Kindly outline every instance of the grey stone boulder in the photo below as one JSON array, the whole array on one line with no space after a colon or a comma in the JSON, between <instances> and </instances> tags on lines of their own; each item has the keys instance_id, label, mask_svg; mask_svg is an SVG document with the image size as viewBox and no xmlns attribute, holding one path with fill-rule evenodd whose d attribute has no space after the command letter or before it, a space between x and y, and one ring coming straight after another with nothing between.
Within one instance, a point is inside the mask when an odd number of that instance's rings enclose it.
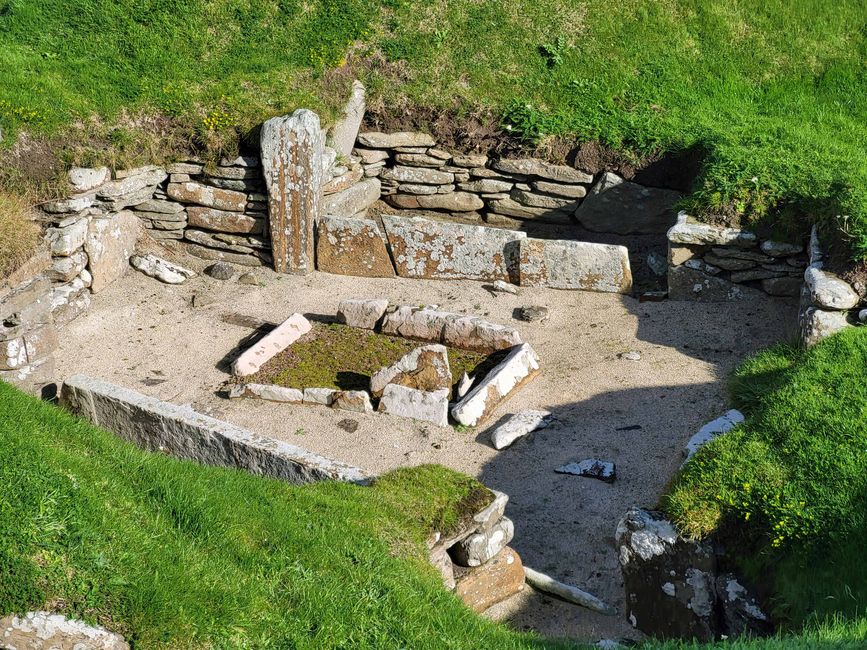
<instances>
[{"instance_id":1,"label":"grey stone boulder","mask_svg":"<svg viewBox=\"0 0 867 650\"><path fill-rule=\"evenodd\" d=\"M188 279L197 275L193 271L167 261L152 254L134 255L130 257L130 264L137 270L166 284L182 284Z\"/></svg>"},{"instance_id":2,"label":"grey stone boulder","mask_svg":"<svg viewBox=\"0 0 867 650\"><path fill-rule=\"evenodd\" d=\"M85 192L95 189L110 179L110 171L107 167L89 168L73 167L67 174L68 180L70 185L75 192Z\"/></svg>"},{"instance_id":3,"label":"grey stone boulder","mask_svg":"<svg viewBox=\"0 0 867 650\"><path fill-rule=\"evenodd\" d=\"M235 272L234 268L226 262L218 261L206 268L205 273L211 277L218 280L229 280L234 276Z\"/></svg>"},{"instance_id":4,"label":"grey stone boulder","mask_svg":"<svg viewBox=\"0 0 867 650\"><path fill-rule=\"evenodd\" d=\"M801 338L805 345L809 347L830 336L850 326L846 312L822 310L811 306L804 313L801 318Z\"/></svg>"},{"instance_id":5,"label":"grey stone boulder","mask_svg":"<svg viewBox=\"0 0 867 650\"><path fill-rule=\"evenodd\" d=\"M694 639L704 642L715 640L719 630L716 614L717 601L715 589L716 559L709 543L687 540L678 534L672 523L656 513L632 507L618 523L615 535L615 542L626 593L626 616L633 627L651 636L667 639Z\"/></svg>"},{"instance_id":6,"label":"grey stone boulder","mask_svg":"<svg viewBox=\"0 0 867 650\"><path fill-rule=\"evenodd\" d=\"M615 174L607 172L594 185L575 213L577 220L588 230L621 234L645 234L664 233L676 223L676 217L674 206L681 197L679 193L671 190L645 187L625 180Z\"/></svg>"},{"instance_id":7,"label":"grey stone boulder","mask_svg":"<svg viewBox=\"0 0 867 650\"><path fill-rule=\"evenodd\" d=\"M860 297L849 284L833 274L815 266L810 266L805 272L804 277L805 283L810 292L813 303L819 308L834 310L846 310L854 308L860 302Z\"/></svg>"}]
</instances>

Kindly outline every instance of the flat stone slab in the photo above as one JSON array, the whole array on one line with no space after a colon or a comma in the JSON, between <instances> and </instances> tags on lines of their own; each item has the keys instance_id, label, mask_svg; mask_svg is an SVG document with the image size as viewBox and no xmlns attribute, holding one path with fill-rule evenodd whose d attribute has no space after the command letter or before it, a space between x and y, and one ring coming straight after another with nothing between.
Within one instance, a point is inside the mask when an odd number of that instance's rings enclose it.
<instances>
[{"instance_id":1,"label":"flat stone slab","mask_svg":"<svg viewBox=\"0 0 867 650\"><path fill-rule=\"evenodd\" d=\"M571 167L549 163L538 159L527 158L523 159L501 159L493 162L490 167L501 172L523 176L533 176L563 183L589 183L593 182L593 176Z\"/></svg>"},{"instance_id":2,"label":"flat stone slab","mask_svg":"<svg viewBox=\"0 0 867 650\"><path fill-rule=\"evenodd\" d=\"M512 349L508 356L485 377L478 381L473 388L459 403L452 407L451 414L456 421L466 426L476 426L490 416L494 409L501 403L517 388L534 377L539 372L539 358L530 345L525 343Z\"/></svg>"},{"instance_id":3,"label":"flat stone slab","mask_svg":"<svg viewBox=\"0 0 867 650\"><path fill-rule=\"evenodd\" d=\"M395 277L395 272L383 238L376 222L372 220L346 217L324 216L319 219L317 227L317 269L322 272L361 277Z\"/></svg>"},{"instance_id":4,"label":"flat stone slab","mask_svg":"<svg viewBox=\"0 0 867 650\"><path fill-rule=\"evenodd\" d=\"M129 645L121 635L111 632L100 626L89 625L79 620L69 619L62 615L44 611L28 612L25 616L10 615L0 618L0 646L13 650L129 650Z\"/></svg>"},{"instance_id":5,"label":"flat stone slab","mask_svg":"<svg viewBox=\"0 0 867 650\"><path fill-rule=\"evenodd\" d=\"M753 248L758 242L757 238L754 233L738 229L715 226L694 221L684 212L679 212L677 222L672 228L668 230L667 237L669 241L676 244L693 245L733 246L743 248Z\"/></svg>"},{"instance_id":6,"label":"flat stone slab","mask_svg":"<svg viewBox=\"0 0 867 650\"><path fill-rule=\"evenodd\" d=\"M483 612L492 606L508 598L524 589L524 570L519 554L507 546L489 561L482 565L465 571L456 582L455 592L465 604L478 613Z\"/></svg>"},{"instance_id":7,"label":"flat stone slab","mask_svg":"<svg viewBox=\"0 0 867 650\"><path fill-rule=\"evenodd\" d=\"M477 567L487 562L503 550L514 536L514 523L509 519L503 516L499 521L487 530L475 533L454 545L450 550L450 555L456 564L467 567Z\"/></svg>"},{"instance_id":8,"label":"flat stone slab","mask_svg":"<svg viewBox=\"0 0 867 650\"><path fill-rule=\"evenodd\" d=\"M285 349L303 335L311 330L311 324L303 315L295 313L253 346L244 352L237 358L232 367L234 375L242 377L251 375L258 371L266 362Z\"/></svg>"},{"instance_id":9,"label":"flat stone slab","mask_svg":"<svg viewBox=\"0 0 867 650\"><path fill-rule=\"evenodd\" d=\"M389 303L387 299L344 299L339 302L337 313L338 322L357 328L373 330L379 325L388 307Z\"/></svg>"},{"instance_id":10,"label":"flat stone slab","mask_svg":"<svg viewBox=\"0 0 867 650\"><path fill-rule=\"evenodd\" d=\"M485 227L428 220L418 217L402 217L383 215L383 221L397 271L400 276L431 279L467 279L487 281L503 280L508 281L518 275L518 241L527 237L525 233Z\"/></svg>"},{"instance_id":11,"label":"flat stone slab","mask_svg":"<svg viewBox=\"0 0 867 650\"><path fill-rule=\"evenodd\" d=\"M428 134L417 132L396 132L392 133L372 132L363 132L358 134L357 143L362 146L374 149L392 149L402 147L432 147L436 144L434 138Z\"/></svg>"},{"instance_id":12,"label":"flat stone slab","mask_svg":"<svg viewBox=\"0 0 867 650\"><path fill-rule=\"evenodd\" d=\"M710 275L700 270L681 265L669 268L668 276L669 298L673 300L686 300L706 302L720 302L744 300L764 300L768 297L760 290L736 284L722 278Z\"/></svg>"},{"instance_id":13,"label":"flat stone slab","mask_svg":"<svg viewBox=\"0 0 867 650\"><path fill-rule=\"evenodd\" d=\"M554 288L619 293L629 293L632 288L632 276L627 247L565 240L522 239L519 243L519 285L524 286L544 286Z\"/></svg>"},{"instance_id":14,"label":"flat stone slab","mask_svg":"<svg viewBox=\"0 0 867 650\"><path fill-rule=\"evenodd\" d=\"M613 483L616 477L616 467L615 463L596 459L586 459L581 461L570 463L555 470L556 473L573 475L597 479L609 483Z\"/></svg>"},{"instance_id":15,"label":"flat stone slab","mask_svg":"<svg viewBox=\"0 0 867 650\"><path fill-rule=\"evenodd\" d=\"M417 348L408 353L395 363L388 367L384 367L372 375L370 382L371 394L375 397L380 397L389 385L398 385L420 391L433 392L446 390L446 403L451 390L452 378L448 358L448 352L445 346L437 344ZM397 392L393 398L397 400L403 397L417 401L421 399L408 394L404 396Z\"/></svg>"},{"instance_id":16,"label":"flat stone slab","mask_svg":"<svg viewBox=\"0 0 867 650\"><path fill-rule=\"evenodd\" d=\"M716 437L728 432L736 426L744 421L744 415L736 409L733 409L728 411L722 416L702 426L696 434L691 437L686 446L684 453L687 459L691 458L699 448Z\"/></svg>"},{"instance_id":17,"label":"flat stone slab","mask_svg":"<svg viewBox=\"0 0 867 650\"><path fill-rule=\"evenodd\" d=\"M300 484L324 480L339 480L366 483L370 478L362 470L312 453L296 446L263 436L198 413L188 407L170 404L100 380L76 374L63 384L61 396L64 407L94 424L148 450L167 452L176 457L206 464L235 468Z\"/></svg>"},{"instance_id":18,"label":"flat stone slab","mask_svg":"<svg viewBox=\"0 0 867 650\"><path fill-rule=\"evenodd\" d=\"M181 284L190 278L195 277L196 273L192 271L151 254L144 255L133 255L130 259L130 264L137 270L166 284Z\"/></svg>"},{"instance_id":19,"label":"flat stone slab","mask_svg":"<svg viewBox=\"0 0 867 650\"><path fill-rule=\"evenodd\" d=\"M494 429L491 433L491 441L495 449L500 450L512 445L516 440L533 432L547 427L551 423L552 415L549 411L541 410L526 410L513 415L505 422Z\"/></svg>"},{"instance_id":20,"label":"flat stone slab","mask_svg":"<svg viewBox=\"0 0 867 650\"><path fill-rule=\"evenodd\" d=\"M671 190L646 187L627 181L613 173L605 172L592 188L575 213L576 218L583 227L595 232L605 232L626 235L664 233L675 224L676 218L674 205L681 197L680 193Z\"/></svg>"},{"instance_id":21,"label":"flat stone slab","mask_svg":"<svg viewBox=\"0 0 867 650\"><path fill-rule=\"evenodd\" d=\"M421 421L429 422L442 427L448 426L449 390L424 391L397 384L391 383L384 387L378 408L380 412Z\"/></svg>"},{"instance_id":22,"label":"flat stone slab","mask_svg":"<svg viewBox=\"0 0 867 650\"><path fill-rule=\"evenodd\" d=\"M302 403L304 400L304 395L301 390L275 385L252 383L239 385L233 388L229 394L229 399L240 398L253 398L269 401L289 403Z\"/></svg>"},{"instance_id":23,"label":"flat stone slab","mask_svg":"<svg viewBox=\"0 0 867 650\"><path fill-rule=\"evenodd\" d=\"M400 306L385 315L382 327L382 333L445 344L465 349L487 353L510 348L521 343L520 333L513 328L493 323L477 317L425 308L421 309L409 306Z\"/></svg>"},{"instance_id":24,"label":"flat stone slab","mask_svg":"<svg viewBox=\"0 0 867 650\"><path fill-rule=\"evenodd\" d=\"M231 212L243 212L247 202L247 193L217 188L190 181L181 183L169 183L166 189L166 195L178 201Z\"/></svg>"}]
</instances>

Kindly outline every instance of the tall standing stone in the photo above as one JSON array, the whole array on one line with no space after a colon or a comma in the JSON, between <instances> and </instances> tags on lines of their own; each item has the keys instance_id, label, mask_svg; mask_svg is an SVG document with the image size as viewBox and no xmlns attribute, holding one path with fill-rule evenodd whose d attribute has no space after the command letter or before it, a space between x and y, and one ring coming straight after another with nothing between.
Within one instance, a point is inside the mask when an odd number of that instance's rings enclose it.
<instances>
[{"instance_id":1,"label":"tall standing stone","mask_svg":"<svg viewBox=\"0 0 867 650\"><path fill-rule=\"evenodd\" d=\"M315 263L314 240L314 225L319 215L323 169L322 160L324 141L318 116L308 109L301 109L286 117L272 118L264 123L261 133L261 162L268 192L269 215L274 267L276 271L303 275L313 271Z\"/></svg>"}]
</instances>

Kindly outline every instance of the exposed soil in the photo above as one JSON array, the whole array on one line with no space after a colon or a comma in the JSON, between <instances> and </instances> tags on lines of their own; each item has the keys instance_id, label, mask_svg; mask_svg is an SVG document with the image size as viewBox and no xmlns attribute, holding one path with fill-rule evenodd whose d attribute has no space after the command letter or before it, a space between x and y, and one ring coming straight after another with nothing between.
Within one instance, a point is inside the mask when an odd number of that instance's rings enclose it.
<instances>
[{"instance_id":1,"label":"exposed soil","mask_svg":"<svg viewBox=\"0 0 867 650\"><path fill-rule=\"evenodd\" d=\"M266 363L260 371L247 379L252 383L274 384L299 389L318 387L346 390L369 390L371 376L382 368L395 364L401 357L425 343L337 324L314 323L311 331ZM489 360L488 355L447 347L449 363L455 385L466 371L470 375L487 371L502 355Z\"/></svg>"},{"instance_id":2,"label":"exposed soil","mask_svg":"<svg viewBox=\"0 0 867 650\"><path fill-rule=\"evenodd\" d=\"M180 286L167 286L134 272L95 296L90 311L66 327L56 361L59 379L83 372L177 404L188 404L201 412L378 473L397 467L436 462L479 478L489 487L511 495L506 514L515 521L516 534L512 544L526 565L588 590L623 611L624 598L613 538L618 519L632 505L654 506L682 460L682 447L701 425L729 408L724 378L746 355L787 337L796 323L795 305L785 302L714 304L666 302L643 304L628 296L523 288L518 295L494 294L477 282L354 278L317 273L303 277L279 275L263 269L255 272L262 286L248 286L199 276ZM462 431L380 414L350 413L319 407L222 398L215 389L229 377L229 364L251 341L257 321L278 322L297 310L314 319L334 316L340 298L386 297L394 304L431 304L515 326L540 355L542 372L494 412L492 419L475 431ZM518 628L536 630L548 636L571 636L594 642L601 638L637 636L623 616L606 617L527 589L488 613ZM510 413L529 408L545 408L557 418L552 425L498 453L489 443L490 429ZM588 457L617 462L617 479L613 484L553 472L557 467ZM512 317L526 305L542 305L551 309L548 320L526 324ZM194 292L213 301L201 309L190 306ZM227 313L248 315L250 322L235 318L236 325L223 321ZM627 361L618 355L633 350L641 353L641 361ZM190 258L181 261L199 271L206 263Z\"/></svg>"}]
</instances>

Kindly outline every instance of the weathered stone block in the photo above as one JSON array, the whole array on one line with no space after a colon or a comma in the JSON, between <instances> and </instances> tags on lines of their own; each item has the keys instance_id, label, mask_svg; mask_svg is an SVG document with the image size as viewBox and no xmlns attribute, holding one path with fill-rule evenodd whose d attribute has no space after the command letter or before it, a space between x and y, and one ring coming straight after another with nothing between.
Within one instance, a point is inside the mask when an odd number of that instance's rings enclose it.
<instances>
[{"instance_id":1,"label":"weathered stone block","mask_svg":"<svg viewBox=\"0 0 867 650\"><path fill-rule=\"evenodd\" d=\"M685 212L680 212L677 218L677 223L668 230L667 235L669 241L676 244L695 245L730 246L749 249L755 247L758 241L754 233L738 229L716 226L692 221Z\"/></svg>"},{"instance_id":2,"label":"weathered stone block","mask_svg":"<svg viewBox=\"0 0 867 650\"><path fill-rule=\"evenodd\" d=\"M10 615L0 618L0 646L14 650L129 650L129 645L121 635L111 632L100 626L92 626L78 620L69 619L64 616L44 611L28 612L25 616Z\"/></svg>"},{"instance_id":3,"label":"weathered stone block","mask_svg":"<svg viewBox=\"0 0 867 650\"><path fill-rule=\"evenodd\" d=\"M443 279L509 280L518 276L518 241L527 237L525 233L478 226L433 221L420 218L409 218L383 215L383 221L398 274L404 277Z\"/></svg>"},{"instance_id":4,"label":"weathered stone block","mask_svg":"<svg viewBox=\"0 0 867 650\"><path fill-rule=\"evenodd\" d=\"M265 220L254 218L245 214L203 207L189 207L187 211L188 225L214 231L228 233L259 234L264 231Z\"/></svg>"},{"instance_id":5,"label":"weathered stone block","mask_svg":"<svg viewBox=\"0 0 867 650\"><path fill-rule=\"evenodd\" d=\"M397 384L388 384L384 390L378 408L380 412L421 421L429 422L442 427L448 426L449 390L424 391Z\"/></svg>"},{"instance_id":6,"label":"weathered stone block","mask_svg":"<svg viewBox=\"0 0 867 650\"><path fill-rule=\"evenodd\" d=\"M814 305L823 309L838 310L847 310L855 307L860 302L860 298L850 285L835 275L815 266L811 266L805 272L804 279Z\"/></svg>"},{"instance_id":7,"label":"weathered stone block","mask_svg":"<svg viewBox=\"0 0 867 650\"><path fill-rule=\"evenodd\" d=\"M627 248L620 246L563 240L522 239L519 245L519 285L524 286L545 286L560 289L572 289L620 293L628 293L632 288L632 277Z\"/></svg>"},{"instance_id":8,"label":"weathered stone block","mask_svg":"<svg viewBox=\"0 0 867 650\"><path fill-rule=\"evenodd\" d=\"M93 168L72 167L67 174L69 184L75 192L86 192L94 189L100 186L110 178L110 171L107 167Z\"/></svg>"},{"instance_id":9,"label":"weathered stone block","mask_svg":"<svg viewBox=\"0 0 867 650\"><path fill-rule=\"evenodd\" d=\"M383 171L380 176L384 179L401 183L412 183L438 185L449 184L454 183L455 178L453 173L441 171L435 169L401 166L399 165Z\"/></svg>"},{"instance_id":10,"label":"weathered stone block","mask_svg":"<svg viewBox=\"0 0 867 650\"><path fill-rule=\"evenodd\" d=\"M317 269L324 272L345 275L367 277L394 277L395 272L383 238L376 222L372 220L346 217L324 216L319 219L317 230Z\"/></svg>"},{"instance_id":11,"label":"weathered stone block","mask_svg":"<svg viewBox=\"0 0 867 650\"><path fill-rule=\"evenodd\" d=\"M428 134L416 132L398 132L392 133L370 132L364 132L359 134L357 140L360 145L374 149L393 149L401 147L433 147L436 143L432 136Z\"/></svg>"},{"instance_id":12,"label":"weathered stone block","mask_svg":"<svg viewBox=\"0 0 867 650\"><path fill-rule=\"evenodd\" d=\"M195 204L216 209L237 212L243 212L247 202L247 195L243 192L221 189L194 182L187 182L183 183L170 183L165 190L168 196L178 201Z\"/></svg>"},{"instance_id":13,"label":"weathered stone block","mask_svg":"<svg viewBox=\"0 0 867 650\"><path fill-rule=\"evenodd\" d=\"M503 517L489 529L471 535L454 546L449 552L457 565L469 567L477 567L489 561L504 549L514 536L514 524L510 519Z\"/></svg>"},{"instance_id":14,"label":"weathered stone block","mask_svg":"<svg viewBox=\"0 0 867 650\"><path fill-rule=\"evenodd\" d=\"M82 218L66 226L59 228L49 228L46 233L46 240L53 256L69 256L82 247L87 236L88 224L88 218Z\"/></svg>"},{"instance_id":15,"label":"weathered stone block","mask_svg":"<svg viewBox=\"0 0 867 650\"><path fill-rule=\"evenodd\" d=\"M302 315L296 312L264 337L257 343L242 353L235 361L232 366L233 374L240 377L251 375L258 371L265 363L297 340L312 329L311 323Z\"/></svg>"},{"instance_id":16,"label":"weathered stone block","mask_svg":"<svg viewBox=\"0 0 867 650\"><path fill-rule=\"evenodd\" d=\"M519 555L511 547L506 547L484 565L466 570L456 582L455 592L465 604L478 613L483 612L494 605L507 599L524 589L524 569Z\"/></svg>"},{"instance_id":17,"label":"weathered stone block","mask_svg":"<svg viewBox=\"0 0 867 650\"><path fill-rule=\"evenodd\" d=\"M592 175L586 173L568 166L552 164L542 160L529 158L530 159L501 159L492 163L490 167L501 172L526 176L534 176L552 181L570 183L591 183L593 179Z\"/></svg>"},{"instance_id":18,"label":"weathered stone block","mask_svg":"<svg viewBox=\"0 0 867 650\"><path fill-rule=\"evenodd\" d=\"M442 334L443 343L453 347L487 353L493 352L510 348L520 344L522 340L519 332L514 328L490 322L479 317L456 315L445 322Z\"/></svg>"},{"instance_id":19,"label":"weathered stone block","mask_svg":"<svg viewBox=\"0 0 867 650\"><path fill-rule=\"evenodd\" d=\"M295 403L299 404L303 402L303 392L297 389L280 386L254 383L249 383L236 386L229 393L229 398L253 398L276 402Z\"/></svg>"},{"instance_id":20,"label":"weathered stone block","mask_svg":"<svg viewBox=\"0 0 867 650\"><path fill-rule=\"evenodd\" d=\"M422 391L432 392L446 389L446 402L451 389L452 379L447 350L443 345L435 344L417 348L405 355L393 365L381 369L372 375L370 382L371 395L380 398L388 385L394 384ZM399 401L402 395L395 395L395 400Z\"/></svg>"},{"instance_id":21,"label":"weathered stone block","mask_svg":"<svg viewBox=\"0 0 867 650\"><path fill-rule=\"evenodd\" d=\"M335 391L332 395L332 401L331 405L334 409L365 413L373 413L373 408L371 403L370 396L366 391Z\"/></svg>"},{"instance_id":22,"label":"weathered stone block","mask_svg":"<svg viewBox=\"0 0 867 650\"><path fill-rule=\"evenodd\" d=\"M129 260L135 250L136 244L142 232L141 223L132 211L122 211L108 218L94 218L90 222L84 247L89 257L88 267L92 277L91 292L97 293L122 276L129 267Z\"/></svg>"},{"instance_id":23,"label":"weathered stone block","mask_svg":"<svg viewBox=\"0 0 867 650\"><path fill-rule=\"evenodd\" d=\"M340 301L336 315L338 322L354 327L373 330L378 326L387 309L389 304L387 299L345 299Z\"/></svg>"},{"instance_id":24,"label":"weathered stone block","mask_svg":"<svg viewBox=\"0 0 867 650\"><path fill-rule=\"evenodd\" d=\"M301 109L287 117L272 118L263 125L261 133L261 160L268 193L269 214L274 267L278 272L304 274L312 272L315 267L314 228L320 212L323 177L322 160L324 144L318 116L309 110Z\"/></svg>"}]
</instances>

